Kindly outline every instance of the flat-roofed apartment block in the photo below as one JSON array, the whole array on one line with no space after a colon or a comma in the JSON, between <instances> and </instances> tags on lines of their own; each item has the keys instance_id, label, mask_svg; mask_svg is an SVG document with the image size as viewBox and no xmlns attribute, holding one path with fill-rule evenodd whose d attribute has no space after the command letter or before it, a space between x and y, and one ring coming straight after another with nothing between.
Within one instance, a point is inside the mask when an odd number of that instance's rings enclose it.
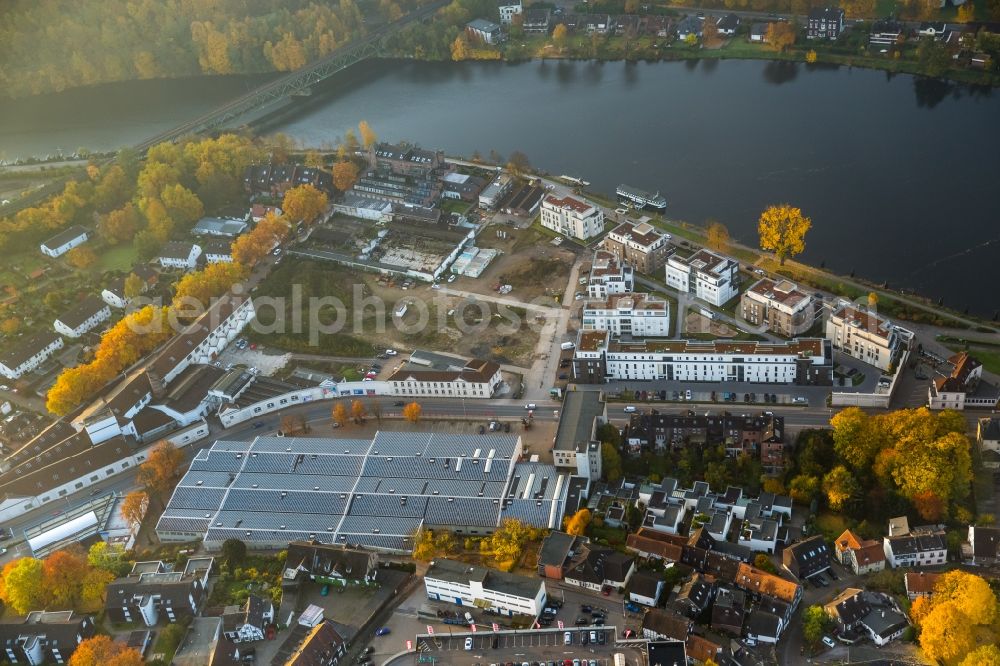
<instances>
[{"instance_id":1,"label":"flat-roofed apartment block","mask_svg":"<svg viewBox=\"0 0 1000 666\"><path fill-rule=\"evenodd\" d=\"M535 578L508 573L438 557L430 565L424 577L426 593L429 599L494 611L504 616L519 615L537 616L544 608L547 598L544 581Z\"/></svg>"},{"instance_id":2,"label":"flat-roofed apartment block","mask_svg":"<svg viewBox=\"0 0 1000 666\"><path fill-rule=\"evenodd\" d=\"M603 300L586 302L583 311L582 326L584 330L607 330L616 336L653 337L665 337L670 335L670 321L669 304L665 300L643 293L630 293L618 295L612 295Z\"/></svg>"},{"instance_id":3,"label":"flat-roofed apartment block","mask_svg":"<svg viewBox=\"0 0 1000 666\"><path fill-rule=\"evenodd\" d=\"M806 333L815 322L816 307L813 297L799 289L797 285L787 280L776 281L769 278L763 278L742 293L740 309L741 316L747 322L756 326L766 325L768 330L786 337L794 337Z\"/></svg>"},{"instance_id":4,"label":"flat-roofed apartment block","mask_svg":"<svg viewBox=\"0 0 1000 666\"><path fill-rule=\"evenodd\" d=\"M746 342L667 340L651 339L636 341L613 340L608 331L580 331L574 355L574 371L577 382L601 383L610 380L646 380L767 383L805 385L831 385L832 351L828 341L818 338L799 338L785 342Z\"/></svg>"},{"instance_id":5,"label":"flat-roofed apartment block","mask_svg":"<svg viewBox=\"0 0 1000 666\"><path fill-rule=\"evenodd\" d=\"M690 294L716 306L721 306L739 294L739 263L735 260L702 248L686 259L675 253L667 258L665 273L667 285L681 292Z\"/></svg>"},{"instance_id":6,"label":"flat-roofed apartment block","mask_svg":"<svg viewBox=\"0 0 1000 666\"><path fill-rule=\"evenodd\" d=\"M651 224L644 222L636 224L624 222L609 232L602 242L603 248L622 260L634 266L638 271L649 274L655 274L662 270L671 249L669 241L671 235L658 232Z\"/></svg>"},{"instance_id":7,"label":"flat-roofed apartment block","mask_svg":"<svg viewBox=\"0 0 1000 666\"><path fill-rule=\"evenodd\" d=\"M542 226L568 237L580 240L586 240L600 234L604 228L604 215L602 210L590 203L571 196L567 196L560 198L549 194L543 199L541 209L541 222Z\"/></svg>"},{"instance_id":8,"label":"flat-roofed apartment block","mask_svg":"<svg viewBox=\"0 0 1000 666\"><path fill-rule=\"evenodd\" d=\"M832 342L833 348L886 372L892 364L897 351L901 345L901 339L894 325L886 318L871 310L850 303L842 302L829 317L826 324L826 338Z\"/></svg>"},{"instance_id":9,"label":"flat-roofed apartment block","mask_svg":"<svg viewBox=\"0 0 1000 666\"><path fill-rule=\"evenodd\" d=\"M567 500L570 476L550 465L517 462L522 452L521 438L513 434L453 435L422 432L378 432L373 439L329 439L278 437L259 437L250 442L219 441L196 455L189 469L176 488L156 528L161 541L204 539L206 547L217 550L227 538L237 538L256 548L284 548L292 541L315 541L396 553L411 553L414 533L420 528L445 529L464 534L485 535L494 532L502 519L510 516L544 529L560 528Z\"/></svg>"},{"instance_id":10,"label":"flat-roofed apartment block","mask_svg":"<svg viewBox=\"0 0 1000 666\"><path fill-rule=\"evenodd\" d=\"M570 391L565 394L558 427L553 448L553 460L556 468L594 481L600 478L602 466L600 443L596 436L596 429L607 421L606 405L602 393L595 391Z\"/></svg>"},{"instance_id":11,"label":"flat-roofed apartment block","mask_svg":"<svg viewBox=\"0 0 1000 666\"><path fill-rule=\"evenodd\" d=\"M634 274L632 266L621 260L611 252L604 250L597 250L594 254L588 284L588 293L590 298L599 299L606 298L610 295L629 293L633 291L634 285Z\"/></svg>"}]
</instances>

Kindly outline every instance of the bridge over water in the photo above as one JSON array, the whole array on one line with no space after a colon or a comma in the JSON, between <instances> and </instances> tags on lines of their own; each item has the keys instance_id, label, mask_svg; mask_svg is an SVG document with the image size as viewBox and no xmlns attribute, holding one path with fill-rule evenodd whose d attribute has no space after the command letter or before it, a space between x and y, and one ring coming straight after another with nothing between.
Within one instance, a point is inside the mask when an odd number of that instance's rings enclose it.
<instances>
[{"instance_id":1,"label":"bridge over water","mask_svg":"<svg viewBox=\"0 0 1000 666\"><path fill-rule=\"evenodd\" d=\"M380 27L371 33L335 50L326 56L297 70L279 77L213 110L172 129L147 139L134 147L142 153L152 146L165 141L171 141L192 133L215 129L253 110L269 103L306 92L314 85L362 60L378 55L386 38L391 36L410 23L429 19L437 10L448 4L448 0L438 0L412 12L393 22Z\"/></svg>"}]
</instances>

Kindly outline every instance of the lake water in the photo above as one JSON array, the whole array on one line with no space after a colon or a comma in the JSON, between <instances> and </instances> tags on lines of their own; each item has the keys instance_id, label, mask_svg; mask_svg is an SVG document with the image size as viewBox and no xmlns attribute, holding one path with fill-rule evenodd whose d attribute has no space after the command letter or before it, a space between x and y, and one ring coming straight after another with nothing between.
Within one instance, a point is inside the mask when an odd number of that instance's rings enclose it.
<instances>
[{"instance_id":1,"label":"lake water","mask_svg":"<svg viewBox=\"0 0 1000 666\"><path fill-rule=\"evenodd\" d=\"M668 216L700 223L712 217L726 224L735 238L754 244L758 213L770 203L789 202L813 219L804 260L945 300L946 305L990 316L1000 305L1000 218L997 194L1000 189L1000 93L860 69L817 67L773 61L706 61L664 63L531 62L522 64L373 61L362 63L331 79L274 128L310 145L331 145L364 118L385 141L408 140L456 154L523 151L537 168L584 178L597 190L611 194L618 183L659 191L668 198ZM93 90L29 100L35 109L72 94L81 97L73 109L57 108L27 121L12 109L0 110L0 150L44 145L54 133L63 146L102 147L124 135L130 141L156 133L245 89L253 79L227 78L206 86L206 81L128 84L110 87L117 102L104 106ZM156 94L157 103L126 92L139 85Z\"/></svg>"}]
</instances>

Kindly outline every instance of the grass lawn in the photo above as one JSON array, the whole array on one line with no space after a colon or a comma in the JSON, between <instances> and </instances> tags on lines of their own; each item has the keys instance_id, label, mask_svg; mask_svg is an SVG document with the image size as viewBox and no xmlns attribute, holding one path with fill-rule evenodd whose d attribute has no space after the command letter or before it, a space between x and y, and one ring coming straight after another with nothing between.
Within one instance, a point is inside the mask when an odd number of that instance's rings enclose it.
<instances>
[{"instance_id":1,"label":"grass lawn","mask_svg":"<svg viewBox=\"0 0 1000 666\"><path fill-rule=\"evenodd\" d=\"M124 244L124 245L113 247L104 252L96 265L96 269L101 272L118 271L125 271L130 270L137 260L138 254L135 248L132 244Z\"/></svg>"},{"instance_id":2,"label":"grass lawn","mask_svg":"<svg viewBox=\"0 0 1000 666\"><path fill-rule=\"evenodd\" d=\"M591 523L587 530L591 539L595 540L604 539L609 545L614 546L623 545L626 540L627 534L625 530L620 528L616 528L605 525L599 527Z\"/></svg>"}]
</instances>

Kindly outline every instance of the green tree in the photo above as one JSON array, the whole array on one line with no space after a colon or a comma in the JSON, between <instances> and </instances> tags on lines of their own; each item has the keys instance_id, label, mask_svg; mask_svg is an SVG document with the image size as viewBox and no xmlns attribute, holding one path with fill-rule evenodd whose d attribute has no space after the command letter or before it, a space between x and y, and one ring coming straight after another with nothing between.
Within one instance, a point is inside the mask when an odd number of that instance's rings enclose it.
<instances>
[{"instance_id":1,"label":"green tree","mask_svg":"<svg viewBox=\"0 0 1000 666\"><path fill-rule=\"evenodd\" d=\"M826 496L829 507L836 511L841 511L851 499L859 493L859 487L856 481L849 471L843 465L839 465L823 476L822 489Z\"/></svg>"},{"instance_id":2,"label":"green tree","mask_svg":"<svg viewBox=\"0 0 1000 666\"><path fill-rule=\"evenodd\" d=\"M825 633L831 625L831 619L825 612L821 606L814 605L807 608L803 614L803 634L806 642L813 646L818 645Z\"/></svg>"},{"instance_id":3,"label":"green tree","mask_svg":"<svg viewBox=\"0 0 1000 666\"><path fill-rule=\"evenodd\" d=\"M131 567L130 563L127 558L125 548L120 544L112 544L102 541L97 541L88 549L87 560L89 566L111 573L116 577L120 577L126 575Z\"/></svg>"},{"instance_id":4,"label":"green tree","mask_svg":"<svg viewBox=\"0 0 1000 666\"><path fill-rule=\"evenodd\" d=\"M771 558L766 553L758 553L755 557L753 565L756 568L771 574L777 574L777 569Z\"/></svg>"},{"instance_id":5,"label":"green tree","mask_svg":"<svg viewBox=\"0 0 1000 666\"><path fill-rule=\"evenodd\" d=\"M817 477L801 474L792 479L789 485L789 490L791 498L798 503L807 505L818 496L820 489L820 481Z\"/></svg>"},{"instance_id":6,"label":"green tree","mask_svg":"<svg viewBox=\"0 0 1000 666\"><path fill-rule=\"evenodd\" d=\"M225 540L222 545L221 552L222 557L231 569L241 565L245 561L247 554L247 546L242 540L231 538Z\"/></svg>"},{"instance_id":7,"label":"green tree","mask_svg":"<svg viewBox=\"0 0 1000 666\"><path fill-rule=\"evenodd\" d=\"M47 596L43 581L43 561L28 557L24 557L5 564L0 581L0 599L17 614L24 615L33 610L38 610L42 607Z\"/></svg>"},{"instance_id":8,"label":"green tree","mask_svg":"<svg viewBox=\"0 0 1000 666\"><path fill-rule=\"evenodd\" d=\"M621 457L617 449L609 443L603 443L601 447L603 476L609 481L616 481L622 477L622 466Z\"/></svg>"}]
</instances>

